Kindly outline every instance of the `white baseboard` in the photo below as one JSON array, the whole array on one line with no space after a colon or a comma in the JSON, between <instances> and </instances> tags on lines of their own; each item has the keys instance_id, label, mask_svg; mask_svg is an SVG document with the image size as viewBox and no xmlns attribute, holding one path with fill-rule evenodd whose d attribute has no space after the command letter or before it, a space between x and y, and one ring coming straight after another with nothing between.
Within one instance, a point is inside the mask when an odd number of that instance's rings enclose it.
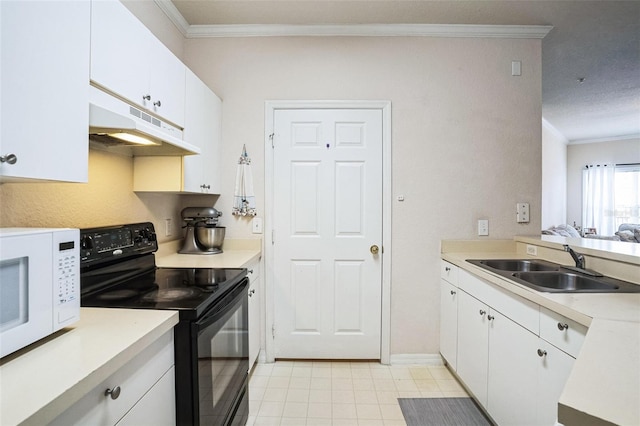
<instances>
[{"instance_id":1,"label":"white baseboard","mask_svg":"<svg viewBox=\"0 0 640 426\"><path fill-rule=\"evenodd\" d=\"M390 357L390 365L416 365L439 366L444 365L444 362L440 354L392 354Z\"/></svg>"}]
</instances>

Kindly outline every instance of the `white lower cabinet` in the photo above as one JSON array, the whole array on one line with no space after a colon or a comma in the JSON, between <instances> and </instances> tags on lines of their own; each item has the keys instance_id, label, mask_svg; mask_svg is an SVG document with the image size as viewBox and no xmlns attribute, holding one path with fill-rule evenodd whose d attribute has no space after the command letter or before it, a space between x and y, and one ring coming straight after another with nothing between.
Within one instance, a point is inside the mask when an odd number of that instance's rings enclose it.
<instances>
[{"instance_id":1,"label":"white lower cabinet","mask_svg":"<svg viewBox=\"0 0 640 426\"><path fill-rule=\"evenodd\" d=\"M461 270L460 275L460 288L456 288L457 304L457 355L448 354L445 359L456 358L457 364L456 373L476 399L485 409L498 425L555 425L557 416L557 404L587 329L583 326L517 296L513 295ZM442 280L442 309L445 316L450 314L451 308L446 298L447 282ZM441 336L441 346L446 349L448 336ZM510 312L509 317L502 312Z\"/></svg>"},{"instance_id":2,"label":"white lower cabinet","mask_svg":"<svg viewBox=\"0 0 640 426\"><path fill-rule=\"evenodd\" d=\"M250 282L248 292L249 301L248 302L249 307L248 311L249 321L249 370L250 372L257 359L260 351L261 339L261 296L260 259L245 266L248 270L248 274Z\"/></svg>"},{"instance_id":3,"label":"white lower cabinet","mask_svg":"<svg viewBox=\"0 0 640 426\"><path fill-rule=\"evenodd\" d=\"M488 385L487 390L488 401L487 410L499 425L536 425L538 391L537 387L538 367L539 362L537 353L538 345L538 336L525 329L498 312L491 310L488 315L489 329Z\"/></svg>"},{"instance_id":4,"label":"white lower cabinet","mask_svg":"<svg viewBox=\"0 0 640 426\"><path fill-rule=\"evenodd\" d=\"M487 316L489 307L460 289L458 296L458 314L457 373L482 406L487 407L487 385L489 346L489 332Z\"/></svg>"},{"instance_id":5,"label":"white lower cabinet","mask_svg":"<svg viewBox=\"0 0 640 426\"><path fill-rule=\"evenodd\" d=\"M175 425L176 416L175 395L174 350L173 330L166 333L113 374L102 382L54 420L51 425L133 425L140 426L145 425L164 426Z\"/></svg>"},{"instance_id":6,"label":"white lower cabinet","mask_svg":"<svg viewBox=\"0 0 640 426\"><path fill-rule=\"evenodd\" d=\"M542 339L539 339L540 357L539 355L538 360L537 405L537 425L555 425L557 421L557 414L558 402L567 380L575 362L575 358L564 352Z\"/></svg>"},{"instance_id":7,"label":"white lower cabinet","mask_svg":"<svg viewBox=\"0 0 640 426\"><path fill-rule=\"evenodd\" d=\"M457 370L457 339L458 317L458 288L441 278L441 302L440 325L440 352L442 356L453 370Z\"/></svg>"}]
</instances>

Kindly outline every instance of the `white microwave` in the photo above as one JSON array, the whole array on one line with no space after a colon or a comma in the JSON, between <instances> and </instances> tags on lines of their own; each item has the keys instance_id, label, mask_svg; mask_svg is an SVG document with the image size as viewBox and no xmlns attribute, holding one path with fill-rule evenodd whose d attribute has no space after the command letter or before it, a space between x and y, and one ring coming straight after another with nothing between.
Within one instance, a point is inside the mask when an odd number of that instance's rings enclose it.
<instances>
[{"instance_id":1,"label":"white microwave","mask_svg":"<svg viewBox=\"0 0 640 426\"><path fill-rule=\"evenodd\" d=\"M0 357L6 356L79 320L80 314L80 281L79 230L64 228L0 228Z\"/></svg>"}]
</instances>

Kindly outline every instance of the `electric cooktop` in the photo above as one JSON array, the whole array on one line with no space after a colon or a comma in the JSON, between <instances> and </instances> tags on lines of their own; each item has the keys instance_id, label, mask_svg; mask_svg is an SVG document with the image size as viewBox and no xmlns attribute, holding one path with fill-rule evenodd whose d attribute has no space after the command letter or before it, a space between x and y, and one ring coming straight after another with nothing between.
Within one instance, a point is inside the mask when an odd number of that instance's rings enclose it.
<instances>
[{"instance_id":1,"label":"electric cooktop","mask_svg":"<svg viewBox=\"0 0 640 426\"><path fill-rule=\"evenodd\" d=\"M82 306L96 307L159 309L187 311L193 311L196 318L220 297L242 280L246 274L246 269L239 268L209 269L185 268L157 268L112 284L82 295Z\"/></svg>"}]
</instances>

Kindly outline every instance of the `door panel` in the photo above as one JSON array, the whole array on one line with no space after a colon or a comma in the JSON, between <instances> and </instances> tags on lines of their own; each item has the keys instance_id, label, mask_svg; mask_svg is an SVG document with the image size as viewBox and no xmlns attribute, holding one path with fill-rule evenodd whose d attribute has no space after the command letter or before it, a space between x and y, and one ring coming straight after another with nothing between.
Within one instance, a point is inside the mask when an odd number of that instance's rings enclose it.
<instances>
[{"instance_id":1,"label":"door panel","mask_svg":"<svg viewBox=\"0 0 640 426\"><path fill-rule=\"evenodd\" d=\"M382 244L382 110L333 109L308 110L276 110L274 120L274 208L275 356L282 358L349 358L380 359L381 296L381 254L373 255L369 246Z\"/></svg>"}]
</instances>

